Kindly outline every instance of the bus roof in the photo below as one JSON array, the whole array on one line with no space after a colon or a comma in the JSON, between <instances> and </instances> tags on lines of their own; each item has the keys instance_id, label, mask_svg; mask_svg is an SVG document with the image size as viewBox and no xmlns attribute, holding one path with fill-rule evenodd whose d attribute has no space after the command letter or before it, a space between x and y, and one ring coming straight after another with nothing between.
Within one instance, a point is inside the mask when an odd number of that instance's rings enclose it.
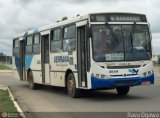
<instances>
[{"instance_id":1,"label":"bus roof","mask_svg":"<svg viewBox=\"0 0 160 118\"><path fill-rule=\"evenodd\" d=\"M89 15L84 15L86 16L78 16L78 17L67 20L62 21L48 25L40 28L36 28L32 30L18 34L19 35L14 36L14 39L17 38L23 37L27 32L27 35L29 35L33 34L37 29L39 33L40 32L54 28L61 26L62 26L73 23L79 21L87 19Z\"/></svg>"},{"instance_id":2,"label":"bus roof","mask_svg":"<svg viewBox=\"0 0 160 118\"><path fill-rule=\"evenodd\" d=\"M110 14L124 14L139 15L144 15L145 17L145 14L134 13L124 12L103 12L95 13L97 12L93 13L90 13L86 15L82 16L78 16L78 17L62 21L48 25L40 28L36 28L32 30L25 32L19 34L13 37L15 38L12 39L23 37L26 35L30 35L34 33L40 32L51 29L61 26L62 26L73 23L79 21L83 20L88 19L90 15L98 14L96 15L101 14L107 14L105 15Z\"/></svg>"}]
</instances>

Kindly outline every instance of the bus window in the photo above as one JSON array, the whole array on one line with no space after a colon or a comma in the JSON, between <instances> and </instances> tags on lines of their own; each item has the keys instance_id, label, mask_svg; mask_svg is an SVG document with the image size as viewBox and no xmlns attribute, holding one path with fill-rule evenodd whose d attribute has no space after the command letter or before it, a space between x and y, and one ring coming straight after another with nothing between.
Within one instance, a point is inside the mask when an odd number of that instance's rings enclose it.
<instances>
[{"instance_id":1,"label":"bus window","mask_svg":"<svg viewBox=\"0 0 160 118\"><path fill-rule=\"evenodd\" d=\"M61 42L62 44L61 37L61 29L56 29L53 31L52 31L51 35L52 33L51 40L51 52L60 52L62 47Z\"/></svg>"},{"instance_id":2,"label":"bus window","mask_svg":"<svg viewBox=\"0 0 160 118\"><path fill-rule=\"evenodd\" d=\"M15 48L19 47L19 40L17 39L16 38L13 42L13 47Z\"/></svg>"},{"instance_id":3,"label":"bus window","mask_svg":"<svg viewBox=\"0 0 160 118\"><path fill-rule=\"evenodd\" d=\"M40 52L40 34L35 34L33 37L33 53L35 54L39 54Z\"/></svg>"},{"instance_id":4,"label":"bus window","mask_svg":"<svg viewBox=\"0 0 160 118\"><path fill-rule=\"evenodd\" d=\"M19 39L15 39L14 41L13 39L13 56L18 56L19 54Z\"/></svg>"},{"instance_id":5,"label":"bus window","mask_svg":"<svg viewBox=\"0 0 160 118\"><path fill-rule=\"evenodd\" d=\"M26 48L26 54L31 54L32 52L32 44L33 42L32 35L27 37Z\"/></svg>"},{"instance_id":6,"label":"bus window","mask_svg":"<svg viewBox=\"0 0 160 118\"><path fill-rule=\"evenodd\" d=\"M63 47L63 51L74 51L76 48L76 29L75 25L70 26L66 27L64 29L64 34Z\"/></svg>"}]
</instances>

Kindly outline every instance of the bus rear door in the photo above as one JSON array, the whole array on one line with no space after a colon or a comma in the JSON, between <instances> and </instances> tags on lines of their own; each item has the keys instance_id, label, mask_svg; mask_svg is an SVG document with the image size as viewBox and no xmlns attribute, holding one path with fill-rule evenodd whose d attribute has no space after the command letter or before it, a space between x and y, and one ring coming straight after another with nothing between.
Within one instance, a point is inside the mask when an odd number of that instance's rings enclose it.
<instances>
[{"instance_id":1,"label":"bus rear door","mask_svg":"<svg viewBox=\"0 0 160 118\"><path fill-rule=\"evenodd\" d=\"M24 38L20 39L19 44L20 45L19 48L19 69L20 73L19 71L20 76L20 80L25 80L25 72L23 71L25 71L24 67L25 57L25 40L22 39Z\"/></svg>"}]
</instances>

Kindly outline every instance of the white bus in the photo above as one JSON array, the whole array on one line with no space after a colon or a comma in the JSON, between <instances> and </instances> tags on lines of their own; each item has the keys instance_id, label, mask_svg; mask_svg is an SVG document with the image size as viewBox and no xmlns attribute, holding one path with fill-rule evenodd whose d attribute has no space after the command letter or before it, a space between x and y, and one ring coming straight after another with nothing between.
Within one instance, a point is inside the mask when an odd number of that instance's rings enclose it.
<instances>
[{"instance_id":1,"label":"white bus","mask_svg":"<svg viewBox=\"0 0 160 118\"><path fill-rule=\"evenodd\" d=\"M149 24L145 15L144 14L126 13L93 13L85 16L79 16L71 20L62 21L51 25L26 32L18 35L13 38L13 63L14 69L13 74L15 78L20 78L20 80L27 81L31 89L36 89L44 85L48 85L62 87L66 87L69 95L73 98L79 96L82 89L96 90L105 89L116 89L119 95L125 95L129 92L130 88L134 86L154 84L154 80L153 65L151 59L152 55L151 36Z\"/></svg>"}]
</instances>

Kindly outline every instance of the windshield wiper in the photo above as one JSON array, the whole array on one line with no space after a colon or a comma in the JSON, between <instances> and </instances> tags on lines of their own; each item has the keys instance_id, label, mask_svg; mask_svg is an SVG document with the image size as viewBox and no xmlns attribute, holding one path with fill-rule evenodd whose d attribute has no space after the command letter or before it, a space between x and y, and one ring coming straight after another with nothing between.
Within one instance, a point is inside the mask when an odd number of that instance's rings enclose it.
<instances>
[{"instance_id":1,"label":"windshield wiper","mask_svg":"<svg viewBox=\"0 0 160 118\"><path fill-rule=\"evenodd\" d=\"M111 35L114 37L114 41L118 41L117 35L116 35L108 23L107 21L105 24L105 26L111 31Z\"/></svg>"},{"instance_id":2,"label":"windshield wiper","mask_svg":"<svg viewBox=\"0 0 160 118\"><path fill-rule=\"evenodd\" d=\"M132 49L132 53L133 51L133 47L134 49L133 44L133 33L135 32L135 28L136 24L135 22L132 26L132 31L130 33L131 43Z\"/></svg>"},{"instance_id":3,"label":"windshield wiper","mask_svg":"<svg viewBox=\"0 0 160 118\"><path fill-rule=\"evenodd\" d=\"M131 43L132 51L133 53L133 34L134 33L130 32Z\"/></svg>"}]
</instances>

